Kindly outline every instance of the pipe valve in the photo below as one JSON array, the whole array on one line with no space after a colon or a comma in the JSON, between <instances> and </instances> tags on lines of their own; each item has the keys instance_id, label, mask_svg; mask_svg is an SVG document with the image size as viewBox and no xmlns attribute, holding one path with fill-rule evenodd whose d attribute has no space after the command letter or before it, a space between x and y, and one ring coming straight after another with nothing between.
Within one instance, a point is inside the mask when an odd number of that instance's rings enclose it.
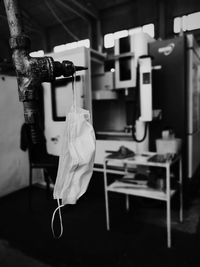
<instances>
[{"instance_id":1,"label":"pipe valve","mask_svg":"<svg viewBox=\"0 0 200 267\"><path fill-rule=\"evenodd\" d=\"M61 63L56 61L54 63L54 77L58 77L62 75L65 77L67 77L71 76L77 71L79 71L88 69L87 67L79 66L75 66L72 61L66 60L65 60Z\"/></svg>"}]
</instances>

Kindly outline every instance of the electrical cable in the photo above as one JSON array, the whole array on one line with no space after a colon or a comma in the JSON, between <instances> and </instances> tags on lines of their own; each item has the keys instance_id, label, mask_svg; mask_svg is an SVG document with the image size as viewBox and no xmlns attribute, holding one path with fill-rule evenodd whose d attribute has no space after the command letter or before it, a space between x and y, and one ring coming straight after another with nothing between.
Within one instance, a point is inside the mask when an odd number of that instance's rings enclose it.
<instances>
[{"instance_id":1,"label":"electrical cable","mask_svg":"<svg viewBox=\"0 0 200 267\"><path fill-rule=\"evenodd\" d=\"M143 137L141 139L137 139L136 135L135 134L135 129L134 128L136 127L133 127L132 134L133 140L137 142L138 143L143 142L145 140L147 133L148 126L148 122L145 122L145 128Z\"/></svg>"},{"instance_id":2,"label":"electrical cable","mask_svg":"<svg viewBox=\"0 0 200 267\"><path fill-rule=\"evenodd\" d=\"M69 29L62 21L52 8L50 4L49 4L47 0L45 0L45 3L48 8L57 21L60 23L63 28L67 33L68 34L72 37L74 37L72 38L76 41L79 41L79 38L74 34L73 33L73 32L69 30Z\"/></svg>"},{"instance_id":3,"label":"electrical cable","mask_svg":"<svg viewBox=\"0 0 200 267\"><path fill-rule=\"evenodd\" d=\"M135 142L140 143L144 141L147 135L148 126L148 122L144 122L145 124L144 134L142 138L141 139L137 139L136 135L135 131L136 132L135 126L136 120L138 120L141 114L140 113L140 90L138 85L136 89L135 87L135 101L133 111L133 122L132 133L132 137ZM138 84L140 84L140 80L139 67L137 67L136 78L136 79L138 82Z\"/></svg>"}]
</instances>

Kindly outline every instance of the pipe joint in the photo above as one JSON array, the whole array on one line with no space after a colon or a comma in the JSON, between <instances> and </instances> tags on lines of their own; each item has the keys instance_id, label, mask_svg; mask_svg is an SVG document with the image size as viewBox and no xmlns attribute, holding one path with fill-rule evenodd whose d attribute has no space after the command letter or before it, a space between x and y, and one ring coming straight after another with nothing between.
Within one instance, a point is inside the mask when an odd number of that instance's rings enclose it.
<instances>
[{"instance_id":1,"label":"pipe joint","mask_svg":"<svg viewBox=\"0 0 200 267\"><path fill-rule=\"evenodd\" d=\"M34 86L30 84L28 87L22 87L23 90L20 90L20 87L18 91L19 96L19 100L20 102L29 101L37 100L37 91L35 87L36 86Z\"/></svg>"},{"instance_id":2,"label":"pipe joint","mask_svg":"<svg viewBox=\"0 0 200 267\"><path fill-rule=\"evenodd\" d=\"M25 122L28 124L35 124L39 122L39 120L38 105L36 101L25 101L23 102L24 108L24 114Z\"/></svg>"},{"instance_id":3,"label":"pipe joint","mask_svg":"<svg viewBox=\"0 0 200 267\"><path fill-rule=\"evenodd\" d=\"M9 43L12 50L17 49L22 49L29 50L31 45L31 42L28 36L24 35L17 35L19 36L14 36L10 38Z\"/></svg>"},{"instance_id":4,"label":"pipe joint","mask_svg":"<svg viewBox=\"0 0 200 267\"><path fill-rule=\"evenodd\" d=\"M41 82L49 82L53 81L55 77L54 74L54 63L53 58L49 57L42 57L38 58L31 58L29 59L30 65L30 70L31 68L30 74L36 81Z\"/></svg>"}]
</instances>

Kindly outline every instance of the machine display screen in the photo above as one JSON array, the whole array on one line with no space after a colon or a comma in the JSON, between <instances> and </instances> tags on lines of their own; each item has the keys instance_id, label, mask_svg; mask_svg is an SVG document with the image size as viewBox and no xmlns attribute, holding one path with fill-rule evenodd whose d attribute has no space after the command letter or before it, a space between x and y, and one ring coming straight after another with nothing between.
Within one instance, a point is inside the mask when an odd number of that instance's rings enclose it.
<instances>
[{"instance_id":1,"label":"machine display screen","mask_svg":"<svg viewBox=\"0 0 200 267\"><path fill-rule=\"evenodd\" d=\"M143 77L141 78L143 78L142 83L145 84L150 84L151 81L150 76L150 72L145 72L147 73L143 73Z\"/></svg>"}]
</instances>

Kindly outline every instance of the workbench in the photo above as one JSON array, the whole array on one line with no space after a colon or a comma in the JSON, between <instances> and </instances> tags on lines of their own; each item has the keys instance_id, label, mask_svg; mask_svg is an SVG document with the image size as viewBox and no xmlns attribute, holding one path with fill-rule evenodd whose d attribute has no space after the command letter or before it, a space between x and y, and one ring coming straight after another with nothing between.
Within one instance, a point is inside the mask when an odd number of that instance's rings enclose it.
<instances>
[{"instance_id":1,"label":"workbench","mask_svg":"<svg viewBox=\"0 0 200 267\"><path fill-rule=\"evenodd\" d=\"M150 161L150 157L157 154L155 153L149 152L144 155L136 155L135 157L124 159L114 159L105 157L104 162L104 181L105 197L106 219L106 224L107 230L110 230L109 205L108 193L112 192L124 194L126 195L126 209L129 210L129 195L154 199L166 202L166 214L167 236L167 247L170 248L171 246L171 198L175 193L177 189L179 192L180 201L179 216L180 222L184 221L183 220L183 204L182 181L182 159L181 155L176 155L171 159L167 160L164 162L158 162ZM160 167L165 169L166 177L166 186L165 190L158 189L147 186L135 186L134 184L124 183L123 181L117 180L109 184L107 174L113 172L109 169L107 169L108 163L112 163L114 165L119 166L117 165L123 166L124 172L120 171L119 174L120 175L129 173L129 169L139 165L153 167ZM171 172L171 168L176 162L178 165L178 187L174 189L171 188L171 180L170 176ZM114 171L115 175L119 172Z\"/></svg>"}]
</instances>

